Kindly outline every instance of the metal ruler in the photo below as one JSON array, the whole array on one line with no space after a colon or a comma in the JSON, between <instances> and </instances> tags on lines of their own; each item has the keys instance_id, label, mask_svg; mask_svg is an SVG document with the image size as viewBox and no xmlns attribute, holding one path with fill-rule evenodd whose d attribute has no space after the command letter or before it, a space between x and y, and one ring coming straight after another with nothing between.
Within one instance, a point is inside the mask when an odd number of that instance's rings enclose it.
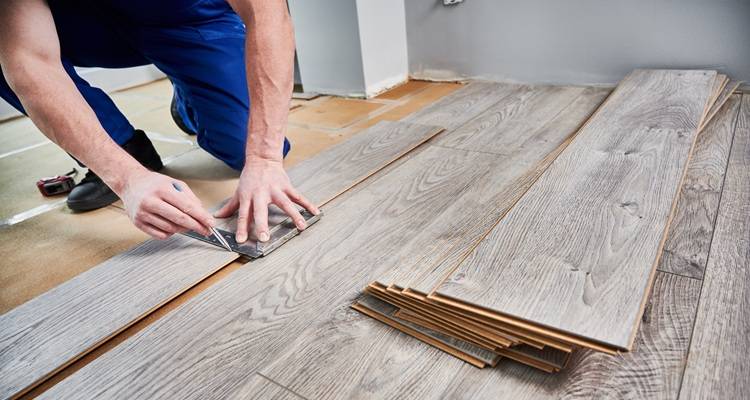
<instances>
[{"instance_id":1,"label":"metal ruler","mask_svg":"<svg viewBox=\"0 0 750 400\"><path fill-rule=\"evenodd\" d=\"M250 239L244 243L238 244L235 238L235 233L217 228L217 230L228 243L234 252L253 258L263 257L282 245L295 236L299 234L299 231L294 224L291 218L287 218L269 229L270 239L266 242L254 241ZM190 231L183 234L189 237L194 238L221 248L225 249L218 240L213 236L206 237L194 231ZM305 220L308 228L320 219L322 212L317 215L314 215L305 210L300 213Z\"/></svg>"}]
</instances>

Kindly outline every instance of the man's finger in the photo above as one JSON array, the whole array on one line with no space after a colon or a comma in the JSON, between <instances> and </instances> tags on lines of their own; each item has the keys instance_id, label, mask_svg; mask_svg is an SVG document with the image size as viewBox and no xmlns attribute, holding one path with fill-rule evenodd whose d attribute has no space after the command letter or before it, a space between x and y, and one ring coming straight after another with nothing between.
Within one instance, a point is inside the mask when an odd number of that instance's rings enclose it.
<instances>
[{"instance_id":1,"label":"man's finger","mask_svg":"<svg viewBox=\"0 0 750 400\"><path fill-rule=\"evenodd\" d=\"M244 243L247 239L248 234L249 218L250 212L252 205L250 201L241 199L239 201L239 209L237 221L237 225L235 238L238 243Z\"/></svg>"},{"instance_id":2,"label":"man's finger","mask_svg":"<svg viewBox=\"0 0 750 400\"><path fill-rule=\"evenodd\" d=\"M282 194L280 194L274 198L274 203L279 207L291 218L298 230L304 230L306 227L306 222L292 202L289 198Z\"/></svg>"},{"instance_id":3,"label":"man's finger","mask_svg":"<svg viewBox=\"0 0 750 400\"><path fill-rule=\"evenodd\" d=\"M259 241L264 242L268 241L270 237L268 230L268 206L269 202L260 197L253 197L253 217L255 228L254 234Z\"/></svg>"},{"instance_id":4,"label":"man's finger","mask_svg":"<svg viewBox=\"0 0 750 400\"><path fill-rule=\"evenodd\" d=\"M187 209L183 210L178 208L166 201L161 201L154 204L148 211L175 224L185 228L202 234L203 235L208 236L210 232L207 226L196 220L192 217L191 210ZM188 205L181 205L184 207L191 207Z\"/></svg>"},{"instance_id":5,"label":"man's finger","mask_svg":"<svg viewBox=\"0 0 750 400\"><path fill-rule=\"evenodd\" d=\"M183 192L173 191L167 190L163 195L165 201L185 214L188 214L192 220L196 221L205 228L209 228L214 226L215 222L213 218L205 209L198 199L186 192L189 188L182 187ZM184 225L181 221L169 219L172 221L197 232L207 232L207 229L196 229L191 226ZM189 220L184 222L190 224Z\"/></svg>"},{"instance_id":6,"label":"man's finger","mask_svg":"<svg viewBox=\"0 0 750 400\"><path fill-rule=\"evenodd\" d=\"M222 208L213 214L217 218L227 218L233 215L237 210L239 206L238 194L235 194L225 205L221 207Z\"/></svg>"},{"instance_id":7,"label":"man's finger","mask_svg":"<svg viewBox=\"0 0 750 400\"><path fill-rule=\"evenodd\" d=\"M293 202L299 205L307 210L314 215L318 215L320 211L316 206L300 193L296 190L292 188L292 189L287 190L286 194Z\"/></svg>"}]
</instances>

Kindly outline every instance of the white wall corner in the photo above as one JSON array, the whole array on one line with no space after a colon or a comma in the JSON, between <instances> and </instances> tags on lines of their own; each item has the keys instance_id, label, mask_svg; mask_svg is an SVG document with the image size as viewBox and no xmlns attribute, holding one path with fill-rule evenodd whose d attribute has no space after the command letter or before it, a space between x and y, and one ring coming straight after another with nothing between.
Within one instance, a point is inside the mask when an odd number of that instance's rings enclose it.
<instances>
[{"instance_id":1,"label":"white wall corner","mask_svg":"<svg viewBox=\"0 0 750 400\"><path fill-rule=\"evenodd\" d=\"M406 20L404 0L356 0L360 44L362 51L362 63L364 75L366 97L372 97L384 91L407 81L409 73L408 53L406 31Z\"/></svg>"}]
</instances>

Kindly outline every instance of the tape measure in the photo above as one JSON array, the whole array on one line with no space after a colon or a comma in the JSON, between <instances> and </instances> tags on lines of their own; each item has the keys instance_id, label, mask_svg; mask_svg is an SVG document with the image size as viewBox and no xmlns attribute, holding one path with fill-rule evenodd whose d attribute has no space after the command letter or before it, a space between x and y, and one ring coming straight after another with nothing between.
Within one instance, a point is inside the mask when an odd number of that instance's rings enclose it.
<instances>
[{"instance_id":1,"label":"tape measure","mask_svg":"<svg viewBox=\"0 0 750 400\"><path fill-rule=\"evenodd\" d=\"M48 177L42 178L36 182L36 185L41 194L46 197L58 195L70 192L76 184L73 178L78 172L76 168L64 175L60 175L52 177Z\"/></svg>"}]
</instances>

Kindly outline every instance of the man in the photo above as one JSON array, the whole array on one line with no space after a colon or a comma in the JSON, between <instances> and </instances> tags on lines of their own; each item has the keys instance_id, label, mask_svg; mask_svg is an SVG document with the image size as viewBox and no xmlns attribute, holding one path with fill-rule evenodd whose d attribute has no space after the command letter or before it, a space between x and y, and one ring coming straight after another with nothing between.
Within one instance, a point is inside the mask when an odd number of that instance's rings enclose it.
<instances>
[{"instance_id":1,"label":"man","mask_svg":"<svg viewBox=\"0 0 750 400\"><path fill-rule=\"evenodd\" d=\"M196 134L199 146L242 173L234 197L214 216L224 218L238 211L237 240L243 243L248 237L248 228L253 221L256 239L268 241L268 205L275 204L287 213L301 230L306 224L294 204L298 204L316 215L319 210L292 187L281 161L289 148L284 135L293 81L294 39L285 0L1 0L0 5L0 96L30 117L44 134L91 170L69 195L68 204L74 211L102 207L121 198L135 226L152 236L163 239L179 231L194 230L207 235L215 222L186 184L156 172L163 164L144 132L135 130L104 92L92 87L75 73L74 66L116 68L153 64L169 77L174 86L173 115L181 129Z\"/></svg>"}]
</instances>

